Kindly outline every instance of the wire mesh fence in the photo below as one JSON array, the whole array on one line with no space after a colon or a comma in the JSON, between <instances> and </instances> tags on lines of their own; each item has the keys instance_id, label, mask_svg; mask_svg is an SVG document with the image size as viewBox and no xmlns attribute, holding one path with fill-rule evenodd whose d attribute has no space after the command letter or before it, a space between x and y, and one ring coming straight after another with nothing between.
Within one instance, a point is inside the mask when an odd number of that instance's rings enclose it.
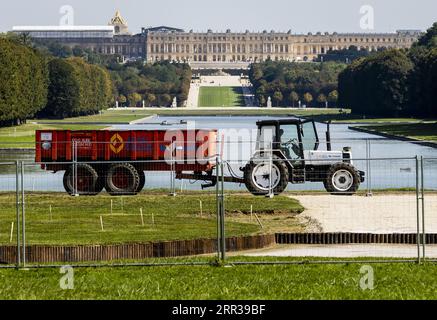
<instances>
[{"instance_id":1,"label":"wire mesh fence","mask_svg":"<svg viewBox=\"0 0 437 320\"><path fill-rule=\"evenodd\" d=\"M225 258L229 253L254 257L254 262L282 262L282 257L294 257L299 261L319 258L333 262L339 259L396 259L415 261L425 258L431 261L437 257L434 253L434 212L437 212L434 197L436 191L435 166L437 159L397 156L379 157L387 142L364 140L338 141L330 147L338 152L311 150L303 155L293 151L293 145L283 146L268 145L261 148L257 141L217 142L218 149L202 149L199 141L193 143L195 157L188 156L189 144L180 141L143 143L142 147L126 141L123 150L137 150L141 156L133 159L121 151L116 158L104 159L111 145L100 143L95 152L83 153L83 145L72 143L70 156L49 162L46 158L0 163L1 206L0 211L0 261L8 265L16 263L31 265L54 262L93 263L97 261L148 261L152 258L185 255L210 254ZM257 249L253 251L233 252L246 249ZM55 148L63 148L60 141ZM327 143L319 140L320 146Z\"/></svg>"}]
</instances>

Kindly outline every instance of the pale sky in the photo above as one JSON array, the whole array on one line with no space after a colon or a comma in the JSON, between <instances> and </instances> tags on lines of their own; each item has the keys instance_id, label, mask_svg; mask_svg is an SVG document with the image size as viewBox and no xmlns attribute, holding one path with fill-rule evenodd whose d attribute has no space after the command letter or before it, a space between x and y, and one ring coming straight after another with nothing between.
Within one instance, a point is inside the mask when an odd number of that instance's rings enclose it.
<instances>
[{"instance_id":1,"label":"pale sky","mask_svg":"<svg viewBox=\"0 0 437 320\"><path fill-rule=\"evenodd\" d=\"M416 29L425 30L437 21L437 0L303 0L299 1L291 0L179 0L46 0L0 0L0 32L11 30L14 25L59 25L61 17L59 10L64 4L74 7L74 25L106 25L117 8L121 11L122 15L128 22L131 32L139 33L142 27L166 25L196 31L205 31L209 29L216 31L224 31L229 28L234 31L261 31L265 30L287 31L291 29L293 33L322 32L363 32L360 27L360 7L368 4L374 8L374 29L365 32L392 32L398 29Z\"/></svg>"}]
</instances>

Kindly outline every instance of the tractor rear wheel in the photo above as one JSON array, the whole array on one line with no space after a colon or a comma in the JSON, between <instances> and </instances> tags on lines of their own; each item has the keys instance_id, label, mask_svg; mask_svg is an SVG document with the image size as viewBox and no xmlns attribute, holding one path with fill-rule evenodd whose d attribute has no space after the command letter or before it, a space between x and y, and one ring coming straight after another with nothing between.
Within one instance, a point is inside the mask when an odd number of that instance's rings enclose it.
<instances>
[{"instance_id":1,"label":"tractor rear wheel","mask_svg":"<svg viewBox=\"0 0 437 320\"><path fill-rule=\"evenodd\" d=\"M267 195L272 190L275 195L282 193L287 187L289 180L289 173L288 168L284 161L275 155L273 155L272 161L265 159L255 159L250 161L246 166L244 172L244 181L247 188L253 195Z\"/></svg>"},{"instance_id":2,"label":"tractor rear wheel","mask_svg":"<svg viewBox=\"0 0 437 320\"><path fill-rule=\"evenodd\" d=\"M326 178L323 182L326 190L332 194L341 195L350 195L354 194L358 190L360 183L360 176L358 172L355 167L350 164L346 163L338 163L332 165L328 170Z\"/></svg>"},{"instance_id":3,"label":"tractor rear wheel","mask_svg":"<svg viewBox=\"0 0 437 320\"><path fill-rule=\"evenodd\" d=\"M98 174L96 170L91 166L87 164L76 164L76 177L73 172L74 171L73 164L68 168L64 174L63 180L63 184L65 189L68 194L72 195L76 194L81 195L96 195L102 191L103 187L102 178Z\"/></svg>"},{"instance_id":4,"label":"tractor rear wheel","mask_svg":"<svg viewBox=\"0 0 437 320\"><path fill-rule=\"evenodd\" d=\"M115 164L112 164L107 171L105 181L105 188L108 193L112 195L133 195L137 194L140 183L140 176L136 168L132 165L128 163L119 163Z\"/></svg>"}]
</instances>

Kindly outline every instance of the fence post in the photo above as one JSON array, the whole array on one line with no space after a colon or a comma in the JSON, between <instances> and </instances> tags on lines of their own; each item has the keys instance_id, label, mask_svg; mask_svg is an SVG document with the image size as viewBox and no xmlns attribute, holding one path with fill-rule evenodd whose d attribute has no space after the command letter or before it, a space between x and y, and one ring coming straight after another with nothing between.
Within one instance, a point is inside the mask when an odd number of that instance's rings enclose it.
<instances>
[{"instance_id":1,"label":"fence post","mask_svg":"<svg viewBox=\"0 0 437 320\"><path fill-rule=\"evenodd\" d=\"M172 141L171 144L170 151L171 149L170 155L170 159L171 163L170 166L171 170L170 171L170 191L169 195L172 196L176 196L175 184L175 161L173 155L173 154L177 148L177 143L176 145L176 149L174 146L174 141Z\"/></svg>"},{"instance_id":2,"label":"fence post","mask_svg":"<svg viewBox=\"0 0 437 320\"><path fill-rule=\"evenodd\" d=\"M79 196L78 190L77 187L77 147L77 141L74 141L74 139L72 144L73 152L73 195L75 196Z\"/></svg>"},{"instance_id":3,"label":"fence post","mask_svg":"<svg viewBox=\"0 0 437 320\"><path fill-rule=\"evenodd\" d=\"M274 197L273 186L272 182L273 164L273 142L270 143L269 162L269 192L267 196L267 197L272 198Z\"/></svg>"},{"instance_id":4,"label":"fence post","mask_svg":"<svg viewBox=\"0 0 437 320\"><path fill-rule=\"evenodd\" d=\"M21 198L22 222L21 220L22 226L22 249L23 247L22 264L23 268L25 268L26 264L26 234L25 207L25 196L24 175L25 171L24 168L24 164L22 160L21 165Z\"/></svg>"},{"instance_id":5,"label":"fence post","mask_svg":"<svg viewBox=\"0 0 437 320\"><path fill-rule=\"evenodd\" d=\"M220 164L219 161L219 157L217 154L216 159L216 164L215 168L216 172L216 212L217 218L216 216L217 222L216 221L217 227L217 254L218 258L220 258L221 248L221 238L220 233L221 235L220 215L220 204L219 175L220 177L219 168Z\"/></svg>"},{"instance_id":6,"label":"fence post","mask_svg":"<svg viewBox=\"0 0 437 320\"><path fill-rule=\"evenodd\" d=\"M416 210L417 218L416 216L417 228L417 236L416 234L417 240L416 238L417 246L417 263L419 264L421 263L420 248L420 205L419 200L420 202L419 189L420 188L419 181L419 174L420 176L419 169L419 160L417 154L415 158L416 162Z\"/></svg>"},{"instance_id":7,"label":"fence post","mask_svg":"<svg viewBox=\"0 0 437 320\"><path fill-rule=\"evenodd\" d=\"M19 174L20 176L19 167L19 161L15 161L16 167L16 230L17 234L16 238L17 252L16 258L17 270L20 266L21 262L21 255L20 234L20 183Z\"/></svg>"},{"instance_id":8,"label":"fence post","mask_svg":"<svg viewBox=\"0 0 437 320\"><path fill-rule=\"evenodd\" d=\"M420 160L421 174L421 194L420 199L421 197L422 213L422 248L423 250L422 255L424 262L426 258L426 240L425 219L425 201L424 180L424 162L423 157L422 155Z\"/></svg>"},{"instance_id":9,"label":"fence post","mask_svg":"<svg viewBox=\"0 0 437 320\"><path fill-rule=\"evenodd\" d=\"M221 174L221 179L220 183L221 187L220 202L220 210L221 230L221 258L223 262L225 259L226 246L225 237L225 216L224 195L224 165L222 160L220 164Z\"/></svg>"},{"instance_id":10,"label":"fence post","mask_svg":"<svg viewBox=\"0 0 437 320\"><path fill-rule=\"evenodd\" d=\"M367 178L367 191L366 196L372 196L371 185L371 164L370 159L371 155L370 144L370 140L368 139L366 139L366 160Z\"/></svg>"}]
</instances>

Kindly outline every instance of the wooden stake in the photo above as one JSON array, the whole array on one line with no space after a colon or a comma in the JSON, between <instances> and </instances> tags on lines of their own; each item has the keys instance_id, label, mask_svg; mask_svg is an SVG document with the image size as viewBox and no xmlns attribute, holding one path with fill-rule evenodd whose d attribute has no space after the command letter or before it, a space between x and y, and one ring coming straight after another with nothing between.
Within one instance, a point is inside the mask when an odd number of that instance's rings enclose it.
<instances>
[{"instance_id":1,"label":"wooden stake","mask_svg":"<svg viewBox=\"0 0 437 320\"><path fill-rule=\"evenodd\" d=\"M202 202L203 201L199 200L200 208L200 217L202 217L203 213Z\"/></svg>"},{"instance_id":2,"label":"wooden stake","mask_svg":"<svg viewBox=\"0 0 437 320\"><path fill-rule=\"evenodd\" d=\"M10 242L12 242L13 238L14 223L13 221L11 224L10 238Z\"/></svg>"},{"instance_id":3,"label":"wooden stake","mask_svg":"<svg viewBox=\"0 0 437 320\"><path fill-rule=\"evenodd\" d=\"M155 224L154 213L152 213L152 227L155 227Z\"/></svg>"},{"instance_id":4,"label":"wooden stake","mask_svg":"<svg viewBox=\"0 0 437 320\"><path fill-rule=\"evenodd\" d=\"M113 212L113 201L111 198L110 203L111 201L110 208L110 213L112 216Z\"/></svg>"},{"instance_id":5,"label":"wooden stake","mask_svg":"<svg viewBox=\"0 0 437 320\"><path fill-rule=\"evenodd\" d=\"M52 222L52 207L53 206L49 205L49 209L50 219Z\"/></svg>"},{"instance_id":6,"label":"wooden stake","mask_svg":"<svg viewBox=\"0 0 437 320\"><path fill-rule=\"evenodd\" d=\"M142 208L140 208L141 223L143 227L144 225L144 221Z\"/></svg>"},{"instance_id":7,"label":"wooden stake","mask_svg":"<svg viewBox=\"0 0 437 320\"><path fill-rule=\"evenodd\" d=\"M254 213L255 216L258 222L258 223L261 227L262 229L263 227L263 226L261 222L256 213Z\"/></svg>"},{"instance_id":8,"label":"wooden stake","mask_svg":"<svg viewBox=\"0 0 437 320\"><path fill-rule=\"evenodd\" d=\"M253 218L253 205L251 205L250 208L250 222L252 222Z\"/></svg>"},{"instance_id":9,"label":"wooden stake","mask_svg":"<svg viewBox=\"0 0 437 320\"><path fill-rule=\"evenodd\" d=\"M102 215L100 215L100 221L101 227L101 231L104 231L103 220Z\"/></svg>"}]
</instances>

